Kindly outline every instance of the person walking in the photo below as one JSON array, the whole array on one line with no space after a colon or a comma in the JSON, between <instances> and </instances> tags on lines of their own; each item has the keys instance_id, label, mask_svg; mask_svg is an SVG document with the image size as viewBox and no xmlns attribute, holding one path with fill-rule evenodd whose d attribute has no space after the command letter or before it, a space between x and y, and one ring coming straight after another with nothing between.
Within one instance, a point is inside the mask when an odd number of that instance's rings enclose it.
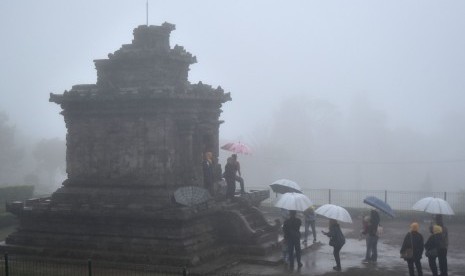
<instances>
[{"instance_id":1,"label":"person walking","mask_svg":"<svg viewBox=\"0 0 465 276\"><path fill-rule=\"evenodd\" d=\"M305 225L304 240L304 244L307 244L307 240L309 233L309 229L311 226L313 238L313 243L316 243L316 232L315 225L316 215L314 211L314 207L312 206L311 206L308 208L303 212L305 221Z\"/></svg>"},{"instance_id":2,"label":"person walking","mask_svg":"<svg viewBox=\"0 0 465 276\"><path fill-rule=\"evenodd\" d=\"M423 276L422 268L420 260L421 260L424 248L423 243L423 236L418 232L419 228L419 224L415 222L410 225L410 231L406 235L403 242L402 246L400 250L401 257L407 262L410 276L415 276L414 269L414 264L418 274L418 276Z\"/></svg>"},{"instance_id":3,"label":"person walking","mask_svg":"<svg viewBox=\"0 0 465 276\"><path fill-rule=\"evenodd\" d=\"M378 213L376 210L372 209L370 213L370 217L369 220L368 225L364 234L366 234L366 253L365 258L362 262L367 263L371 262L376 263L377 261L378 254L377 253L377 245L379 237L378 236L378 227L380 223L380 218Z\"/></svg>"},{"instance_id":4,"label":"person walking","mask_svg":"<svg viewBox=\"0 0 465 276\"><path fill-rule=\"evenodd\" d=\"M289 210L289 218L285 220L283 226L284 238L287 242L288 247L288 251L289 269L292 270L294 269L294 254L297 261L298 266L299 270L302 266L301 259L301 248L300 243L301 233L300 235L301 220L296 217L296 210Z\"/></svg>"},{"instance_id":5,"label":"person walking","mask_svg":"<svg viewBox=\"0 0 465 276\"><path fill-rule=\"evenodd\" d=\"M438 253L441 249L445 247L445 241L442 232L442 227L438 225L433 225L431 234L424 246L425 250L425 254L428 258L429 267L430 267L433 276L439 276L438 272L438 268L436 262L436 258L438 257Z\"/></svg>"},{"instance_id":6,"label":"person walking","mask_svg":"<svg viewBox=\"0 0 465 276\"><path fill-rule=\"evenodd\" d=\"M329 219L329 230L330 231L326 232L322 230L322 233L330 238L329 245L334 247L333 248L333 254L337 265L332 268L337 271L341 271L340 252L340 251L345 243L345 238L337 221L333 219Z\"/></svg>"}]
</instances>

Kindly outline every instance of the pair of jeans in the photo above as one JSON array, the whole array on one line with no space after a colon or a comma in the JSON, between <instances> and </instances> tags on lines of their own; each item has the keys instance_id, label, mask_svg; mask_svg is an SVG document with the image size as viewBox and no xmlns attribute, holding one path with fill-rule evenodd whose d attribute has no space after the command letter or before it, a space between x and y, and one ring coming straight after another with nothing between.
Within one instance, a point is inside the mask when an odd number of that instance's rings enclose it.
<instances>
[{"instance_id":1,"label":"pair of jeans","mask_svg":"<svg viewBox=\"0 0 465 276\"><path fill-rule=\"evenodd\" d=\"M316 233L315 224L315 220L307 220L306 218L305 222L305 226L304 241L307 241L307 239L309 232L309 228L311 227L314 240L315 242L316 240Z\"/></svg>"},{"instance_id":2,"label":"pair of jeans","mask_svg":"<svg viewBox=\"0 0 465 276\"><path fill-rule=\"evenodd\" d=\"M365 260L370 261L376 262L377 260L377 248L378 236L374 235L367 235L366 238L366 247L367 245Z\"/></svg>"},{"instance_id":3,"label":"pair of jeans","mask_svg":"<svg viewBox=\"0 0 465 276\"><path fill-rule=\"evenodd\" d=\"M290 239L286 242L288 242L288 249L289 265L292 269L294 266L294 250L295 252L295 257L299 266L301 263L301 252L300 239Z\"/></svg>"},{"instance_id":4,"label":"pair of jeans","mask_svg":"<svg viewBox=\"0 0 465 276\"><path fill-rule=\"evenodd\" d=\"M412 260L414 259L411 259L407 260L408 265L409 273L410 276L415 276L414 269L414 264L418 273L418 276L423 276L421 263L420 260L421 259Z\"/></svg>"},{"instance_id":5,"label":"pair of jeans","mask_svg":"<svg viewBox=\"0 0 465 276\"><path fill-rule=\"evenodd\" d=\"M226 198L228 198L230 199L234 198L234 194L236 189L235 179L226 179L227 186L226 193Z\"/></svg>"},{"instance_id":6,"label":"pair of jeans","mask_svg":"<svg viewBox=\"0 0 465 276\"><path fill-rule=\"evenodd\" d=\"M238 175L235 176L235 181L239 182L240 183L241 193L244 193L245 191L244 185L244 181L242 177Z\"/></svg>"}]
</instances>

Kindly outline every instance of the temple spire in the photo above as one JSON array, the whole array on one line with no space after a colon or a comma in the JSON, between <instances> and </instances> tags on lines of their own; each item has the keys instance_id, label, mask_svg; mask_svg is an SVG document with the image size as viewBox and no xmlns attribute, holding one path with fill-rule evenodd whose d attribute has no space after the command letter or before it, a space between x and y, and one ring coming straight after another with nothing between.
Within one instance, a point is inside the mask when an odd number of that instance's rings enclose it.
<instances>
[{"instance_id":1,"label":"temple spire","mask_svg":"<svg viewBox=\"0 0 465 276\"><path fill-rule=\"evenodd\" d=\"M148 20L149 6L148 0L146 2L146 25L148 26L149 25Z\"/></svg>"}]
</instances>

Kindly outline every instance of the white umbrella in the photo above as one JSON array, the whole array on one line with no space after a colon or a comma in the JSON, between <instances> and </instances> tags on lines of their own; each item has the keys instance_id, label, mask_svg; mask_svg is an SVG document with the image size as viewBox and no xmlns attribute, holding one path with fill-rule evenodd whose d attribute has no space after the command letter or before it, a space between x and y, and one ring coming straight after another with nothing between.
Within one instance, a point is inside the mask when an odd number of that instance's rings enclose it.
<instances>
[{"instance_id":1,"label":"white umbrella","mask_svg":"<svg viewBox=\"0 0 465 276\"><path fill-rule=\"evenodd\" d=\"M288 179L280 179L275 181L270 185L270 186L275 193L279 193L282 194L292 192L298 193L302 193L302 189L301 188L297 183Z\"/></svg>"},{"instance_id":2,"label":"white umbrella","mask_svg":"<svg viewBox=\"0 0 465 276\"><path fill-rule=\"evenodd\" d=\"M414 204L412 208L413 210L422 211L433 214L454 215L454 212L448 202L440 198L428 197L427 197L420 200Z\"/></svg>"},{"instance_id":3,"label":"white umbrella","mask_svg":"<svg viewBox=\"0 0 465 276\"><path fill-rule=\"evenodd\" d=\"M343 222L352 223L352 220L350 215L348 211L342 207L336 205L330 204L324 204L315 210L315 213L331 219L334 219Z\"/></svg>"},{"instance_id":4,"label":"white umbrella","mask_svg":"<svg viewBox=\"0 0 465 276\"><path fill-rule=\"evenodd\" d=\"M306 196L304 194L298 193L284 193L280 198L275 205L277 207L289 210L303 211L313 205L312 201Z\"/></svg>"}]
</instances>

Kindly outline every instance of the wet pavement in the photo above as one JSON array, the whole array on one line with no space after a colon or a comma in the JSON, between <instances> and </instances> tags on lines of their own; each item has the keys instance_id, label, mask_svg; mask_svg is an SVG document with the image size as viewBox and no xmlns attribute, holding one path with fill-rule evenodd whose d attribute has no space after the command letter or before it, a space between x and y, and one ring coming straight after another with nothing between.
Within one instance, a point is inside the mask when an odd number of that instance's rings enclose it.
<instances>
[{"instance_id":1,"label":"wet pavement","mask_svg":"<svg viewBox=\"0 0 465 276\"><path fill-rule=\"evenodd\" d=\"M378 243L378 259L377 263L365 264L361 262L365 256L366 244L364 239L359 239L359 230L357 226L358 221L354 220L354 224L342 224L342 229L346 236L346 243L341 251L341 258L342 272L337 272L332 269L335 263L331 248L328 244L329 241L327 237L321 234L321 230L328 230L324 227L317 227L317 239L319 242L310 246L310 248L305 249L302 258L303 267L298 270L291 271L282 263L275 265L261 265L240 263L229 268L223 272L234 273L240 275L360 275L369 275L373 276L382 275L408 275L407 265L405 261L399 257L400 246L407 231L406 225L410 224L406 221L398 221L392 220L383 224L385 230ZM460 223L448 226L451 240L457 240L451 243L448 256L449 276L465 276L465 238L460 234L465 233L465 225ZM422 257L423 275L431 275L426 257ZM426 241L428 234L422 233ZM426 225L423 230L427 229Z\"/></svg>"}]
</instances>

